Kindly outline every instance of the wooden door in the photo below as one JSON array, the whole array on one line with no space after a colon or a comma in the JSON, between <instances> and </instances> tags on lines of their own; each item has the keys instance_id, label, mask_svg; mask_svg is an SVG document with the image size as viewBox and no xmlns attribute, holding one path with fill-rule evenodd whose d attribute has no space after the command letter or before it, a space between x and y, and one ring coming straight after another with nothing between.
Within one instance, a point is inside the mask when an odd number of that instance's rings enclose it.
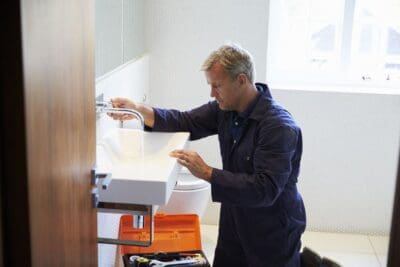
<instances>
[{"instance_id":1,"label":"wooden door","mask_svg":"<svg viewBox=\"0 0 400 267\"><path fill-rule=\"evenodd\" d=\"M400 209L400 149L399 151L398 167L397 174L397 179L394 198L394 202L392 216L392 222L391 227L389 247L388 256L387 267L396 267L400 266Z\"/></svg>"},{"instance_id":2,"label":"wooden door","mask_svg":"<svg viewBox=\"0 0 400 267\"><path fill-rule=\"evenodd\" d=\"M2 12L6 19L2 19L3 32L8 43L2 45L2 125L3 132L2 139L1 181L2 233L2 260L5 266L97 266L97 231L96 210L91 207L90 169L95 162L95 112L94 101L95 97L94 78L94 0L25 0L11 2Z\"/></svg>"}]
</instances>

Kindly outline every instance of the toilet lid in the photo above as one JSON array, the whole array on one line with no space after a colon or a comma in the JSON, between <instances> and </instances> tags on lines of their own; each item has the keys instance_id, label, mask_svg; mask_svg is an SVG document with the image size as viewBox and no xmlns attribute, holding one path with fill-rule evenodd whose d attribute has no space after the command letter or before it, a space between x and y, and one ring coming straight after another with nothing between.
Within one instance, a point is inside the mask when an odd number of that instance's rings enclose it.
<instances>
[{"instance_id":1,"label":"toilet lid","mask_svg":"<svg viewBox=\"0 0 400 267\"><path fill-rule=\"evenodd\" d=\"M192 190L204 188L210 185L209 184L209 183L190 174L186 174L186 173L178 176L177 182L174 189L177 190Z\"/></svg>"}]
</instances>

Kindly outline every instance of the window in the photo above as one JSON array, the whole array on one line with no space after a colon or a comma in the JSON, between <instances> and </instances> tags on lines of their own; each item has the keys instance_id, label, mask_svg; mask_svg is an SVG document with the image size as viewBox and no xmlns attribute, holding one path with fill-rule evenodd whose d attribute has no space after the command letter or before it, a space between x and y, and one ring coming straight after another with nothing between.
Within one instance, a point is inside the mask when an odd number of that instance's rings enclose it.
<instances>
[{"instance_id":1,"label":"window","mask_svg":"<svg viewBox=\"0 0 400 267\"><path fill-rule=\"evenodd\" d=\"M366 87L382 87L397 88L400 92L400 0L275 0L270 2L269 33L267 71L267 79L273 83L287 83L328 85L360 85Z\"/></svg>"}]
</instances>

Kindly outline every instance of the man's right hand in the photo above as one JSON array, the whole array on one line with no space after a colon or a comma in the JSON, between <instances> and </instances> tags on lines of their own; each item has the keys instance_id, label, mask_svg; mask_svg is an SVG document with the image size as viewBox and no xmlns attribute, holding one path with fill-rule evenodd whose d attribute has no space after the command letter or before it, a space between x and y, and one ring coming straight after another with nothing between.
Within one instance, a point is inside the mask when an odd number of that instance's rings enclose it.
<instances>
[{"instance_id":1,"label":"man's right hand","mask_svg":"<svg viewBox=\"0 0 400 267\"><path fill-rule=\"evenodd\" d=\"M112 107L115 108L121 108L132 109L136 110L137 109L136 104L132 101L126 98L113 98L112 100L111 98ZM115 120L121 120L121 121L134 119L136 117L130 114L110 113L106 113Z\"/></svg>"},{"instance_id":2,"label":"man's right hand","mask_svg":"<svg viewBox=\"0 0 400 267\"><path fill-rule=\"evenodd\" d=\"M144 104L134 102L129 99L125 98L119 98L119 97L111 99L111 101L113 108L119 108L132 109L137 111L143 115L145 125L151 128L154 126L154 122L155 118L154 111L152 107ZM126 114L113 113L109 113L107 114L115 120L130 120L136 118L134 115Z\"/></svg>"}]
</instances>

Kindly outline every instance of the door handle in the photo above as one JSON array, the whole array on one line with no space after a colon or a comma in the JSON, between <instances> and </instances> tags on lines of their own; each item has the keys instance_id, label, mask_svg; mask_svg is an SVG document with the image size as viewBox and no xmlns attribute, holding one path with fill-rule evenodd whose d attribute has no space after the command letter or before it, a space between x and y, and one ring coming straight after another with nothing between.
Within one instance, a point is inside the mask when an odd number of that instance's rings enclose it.
<instances>
[{"instance_id":1,"label":"door handle","mask_svg":"<svg viewBox=\"0 0 400 267\"><path fill-rule=\"evenodd\" d=\"M96 171L96 167L94 165L91 170L91 185L96 186L97 186L100 179L102 182L102 189L106 190L109 185L111 182L112 178L112 174L110 173L99 173Z\"/></svg>"}]
</instances>

